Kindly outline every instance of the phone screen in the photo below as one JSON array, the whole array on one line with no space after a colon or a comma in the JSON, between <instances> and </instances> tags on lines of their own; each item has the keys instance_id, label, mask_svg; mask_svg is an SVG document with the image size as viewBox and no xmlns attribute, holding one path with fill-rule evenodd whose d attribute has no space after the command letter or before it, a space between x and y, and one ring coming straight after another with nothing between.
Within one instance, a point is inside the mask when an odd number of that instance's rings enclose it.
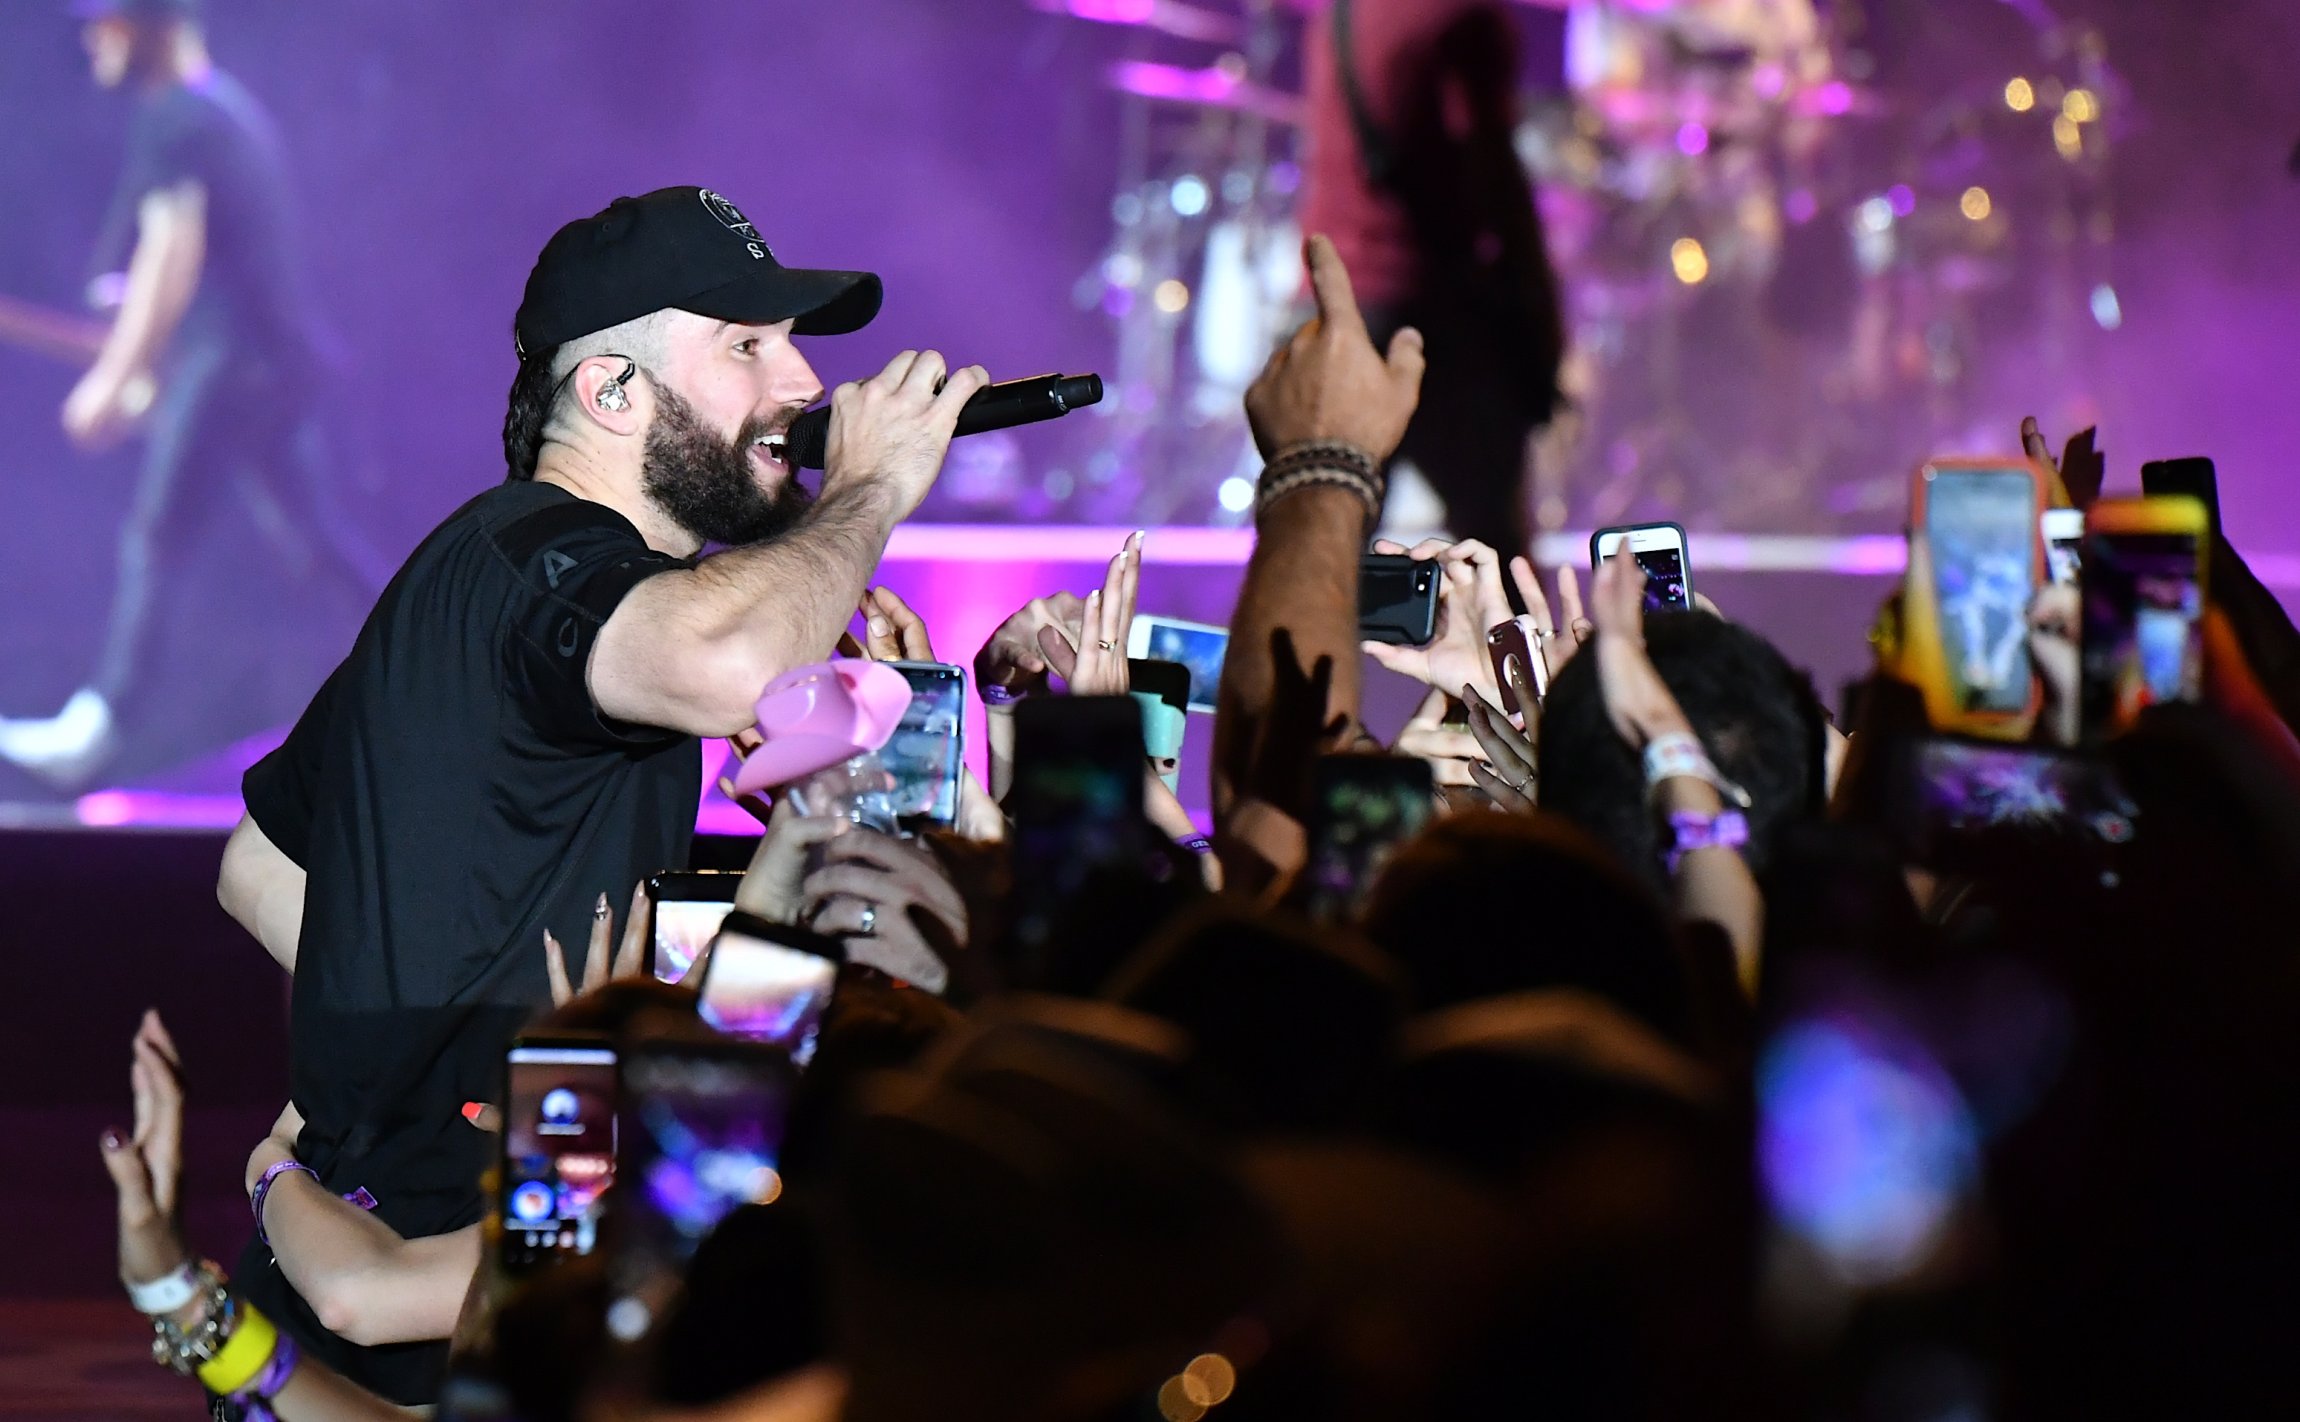
<instances>
[{"instance_id":1,"label":"phone screen","mask_svg":"<svg viewBox=\"0 0 2300 1422\"><path fill-rule=\"evenodd\" d=\"M2085 539L2082 644L2084 724L2095 732L2128 728L2145 707L2164 702L2196 700L2200 693L2203 592L2198 579L2200 545L2195 535L2184 533L2093 533Z\"/></svg>"},{"instance_id":2,"label":"phone screen","mask_svg":"<svg viewBox=\"0 0 2300 1422\"><path fill-rule=\"evenodd\" d=\"M1900 838L1917 862L1950 871L2003 869L2009 852L2055 843L2122 843L2132 838L2138 811L2108 769L2097 761L2050 750L1927 737L1903 752L1906 767L1896 815Z\"/></svg>"},{"instance_id":3,"label":"phone screen","mask_svg":"<svg viewBox=\"0 0 2300 1422\"><path fill-rule=\"evenodd\" d=\"M2040 518L2040 529L2046 553L2048 579L2053 585L2080 586L2084 515L2077 509L2055 508L2045 510Z\"/></svg>"},{"instance_id":4,"label":"phone screen","mask_svg":"<svg viewBox=\"0 0 2300 1422\"><path fill-rule=\"evenodd\" d=\"M1686 610L1693 606L1682 529L1671 523L1600 531L1593 538L1592 558L1593 568L1627 548L1645 578L1644 610Z\"/></svg>"},{"instance_id":5,"label":"phone screen","mask_svg":"<svg viewBox=\"0 0 2300 1422\"><path fill-rule=\"evenodd\" d=\"M1932 563L1944 666L1957 705L1963 710L2015 715L2028 708L2033 677L2026 649L2028 607L2034 590L2038 509L2035 480L2026 470L1941 469L1932 473L1926 498L1926 530Z\"/></svg>"},{"instance_id":6,"label":"phone screen","mask_svg":"<svg viewBox=\"0 0 2300 1422\"><path fill-rule=\"evenodd\" d=\"M1189 671L1188 711L1206 714L1214 710L1229 635L1226 630L1147 617L1147 636L1140 655L1146 658L1177 663Z\"/></svg>"},{"instance_id":7,"label":"phone screen","mask_svg":"<svg viewBox=\"0 0 2300 1422\"><path fill-rule=\"evenodd\" d=\"M955 821L961 771L965 672L955 665L919 662L890 663L909 683L913 699L878 757L894 778L893 809L904 828L947 827Z\"/></svg>"},{"instance_id":8,"label":"phone screen","mask_svg":"<svg viewBox=\"0 0 2300 1422\"><path fill-rule=\"evenodd\" d=\"M1142 810L1146 768L1141 713L1130 697L1064 697L1026 701L1017 708L1015 777L1006 803L1014 819L1015 934L1019 943L1036 948L1052 930L1055 915L1104 870L1140 867L1149 836Z\"/></svg>"},{"instance_id":9,"label":"phone screen","mask_svg":"<svg viewBox=\"0 0 2300 1422\"><path fill-rule=\"evenodd\" d=\"M615 1178L617 1151L616 1116L617 1058L610 1047L519 1043L510 1048L501 1174L501 1257L506 1268L516 1273L562 1258L589 1255L597 1245L604 1196Z\"/></svg>"},{"instance_id":10,"label":"phone screen","mask_svg":"<svg viewBox=\"0 0 2300 1422\"><path fill-rule=\"evenodd\" d=\"M710 899L667 899L653 904L654 975L663 982L683 982L697 957L718 931L721 923L733 906L731 901ZM731 896L737 875L728 875L727 890Z\"/></svg>"},{"instance_id":11,"label":"phone screen","mask_svg":"<svg viewBox=\"0 0 2300 1422\"><path fill-rule=\"evenodd\" d=\"M710 1025L728 1034L779 1046L800 1066L811 1057L824 1013L835 990L840 961L836 943L796 928L787 930L792 943L768 942L747 933L721 933L712 952L699 1000L700 1016ZM792 946L804 940L810 947Z\"/></svg>"},{"instance_id":12,"label":"phone screen","mask_svg":"<svg viewBox=\"0 0 2300 1422\"><path fill-rule=\"evenodd\" d=\"M621 1121L624 1164L618 1212L614 1275L616 1298L609 1311L610 1332L628 1342L645 1335L670 1301L697 1248L729 1213L744 1205L771 1203L782 1191L778 1169L792 1078L779 1054L738 1045L709 1048L658 1047L629 1054L624 1064Z\"/></svg>"},{"instance_id":13,"label":"phone screen","mask_svg":"<svg viewBox=\"0 0 2300 1422\"><path fill-rule=\"evenodd\" d=\"M1404 757L1336 755L1321 757L1316 767L1307 873L1309 911L1320 917L1340 916L1354 908L1396 848L1421 829L1433 813L1432 784L1428 762Z\"/></svg>"}]
</instances>

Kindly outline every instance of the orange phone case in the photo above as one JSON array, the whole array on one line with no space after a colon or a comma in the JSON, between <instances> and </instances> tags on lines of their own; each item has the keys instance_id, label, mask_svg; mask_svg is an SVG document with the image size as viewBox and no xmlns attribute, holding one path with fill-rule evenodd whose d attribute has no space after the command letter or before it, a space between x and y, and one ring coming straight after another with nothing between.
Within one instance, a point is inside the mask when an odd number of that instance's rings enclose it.
<instances>
[{"instance_id":1,"label":"orange phone case","mask_svg":"<svg viewBox=\"0 0 2300 1422\"><path fill-rule=\"evenodd\" d=\"M1961 704L1949 666L1942 632L1938 594L1927 534L1932 484L1937 474L1960 471L1993 472L2026 476L2030 497L2026 524L2031 588L2044 578L2045 558L2037 517L2045 505L2046 478L2025 455L1991 458L1936 458L1918 468L1912 480L1909 525L1909 557L1890 669L1922 693L1930 722L1938 730L1995 740L2022 740L2030 735L2043 695L2032 671L2023 707L2016 711L1976 710Z\"/></svg>"},{"instance_id":2,"label":"orange phone case","mask_svg":"<svg viewBox=\"0 0 2300 1422\"><path fill-rule=\"evenodd\" d=\"M2179 535L2193 538L2198 546L2194 578L2200 600L2208 607L2210 596L2208 577L2211 536L2210 514L2201 499L2185 494L2098 499L2086 513L2085 534L2088 541L2096 536L2139 535ZM2131 728L2142 703L2126 704L2126 697L2119 696L2117 710L2106 729L2114 732ZM2201 667L2192 663L2189 674L2192 681L2201 682ZM2191 653L2200 657L2201 649L2192 631ZM2087 725L2088 735L2102 728Z\"/></svg>"}]
</instances>

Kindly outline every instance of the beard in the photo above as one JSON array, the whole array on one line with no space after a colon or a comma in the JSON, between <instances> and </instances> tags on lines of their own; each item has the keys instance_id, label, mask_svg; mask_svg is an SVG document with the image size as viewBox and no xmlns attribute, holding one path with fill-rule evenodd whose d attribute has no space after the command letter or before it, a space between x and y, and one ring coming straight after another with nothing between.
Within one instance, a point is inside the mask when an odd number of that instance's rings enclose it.
<instances>
[{"instance_id":1,"label":"beard","mask_svg":"<svg viewBox=\"0 0 2300 1422\"><path fill-rule=\"evenodd\" d=\"M683 529L704 541L732 546L759 542L784 534L795 525L812 501L792 472L772 494L759 488L750 451L757 439L787 425L787 412L749 416L730 443L704 423L689 402L660 382L654 384L658 410L644 440L641 490Z\"/></svg>"}]
</instances>

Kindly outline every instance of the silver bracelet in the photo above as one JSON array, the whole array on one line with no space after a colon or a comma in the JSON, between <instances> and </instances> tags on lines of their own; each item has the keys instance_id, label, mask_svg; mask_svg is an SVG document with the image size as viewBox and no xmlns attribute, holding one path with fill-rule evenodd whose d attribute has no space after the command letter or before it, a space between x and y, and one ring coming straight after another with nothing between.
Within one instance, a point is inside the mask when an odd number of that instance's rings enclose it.
<instances>
[{"instance_id":1,"label":"silver bracelet","mask_svg":"<svg viewBox=\"0 0 2300 1422\"><path fill-rule=\"evenodd\" d=\"M152 1318L153 1333L152 1354L154 1361L187 1378L196 1374L198 1368L213 1360L229 1340L237 1321L236 1310L220 1270L211 1262L202 1260L198 1273L205 1290L207 1306L199 1323L187 1331L164 1315Z\"/></svg>"}]
</instances>

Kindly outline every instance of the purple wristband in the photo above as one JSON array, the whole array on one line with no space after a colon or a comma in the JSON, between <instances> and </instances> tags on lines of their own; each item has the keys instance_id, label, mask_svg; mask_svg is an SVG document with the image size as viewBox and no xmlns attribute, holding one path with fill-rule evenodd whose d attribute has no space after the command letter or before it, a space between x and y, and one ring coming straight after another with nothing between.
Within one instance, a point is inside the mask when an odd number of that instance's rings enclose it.
<instances>
[{"instance_id":1,"label":"purple wristband","mask_svg":"<svg viewBox=\"0 0 2300 1422\"><path fill-rule=\"evenodd\" d=\"M987 706L1005 706L1014 704L1027 698L1027 694L999 684L987 682L979 682L977 689L980 700Z\"/></svg>"},{"instance_id":2,"label":"purple wristband","mask_svg":"<svg viewBox=\"0 0 2300 1422\"><path fill-rule=\"evenodd\" d=\"M274 1163L263 1172L250 1196L250 1205L259 1241L268 1250L270 1246L264 1223L263 1211L270 1190L278 1177L288 1172L302 1172L310 1175L317 1183L320 1179L317 1171L290 1156Z\"/></svg>"},{"instance_id":3,"label":"purple wristband","mask_svg":"<svg viewBox=\"0 0 2300 1422\"><path fill-rule=\"evenodd\" d=\"M230 1395L231 1400L241 1405L243 1422L276 1422L269 1403L287 1383L299 1361L299 1351L292 1337L282 1329L278 1334L272 1357L258 1377L241 1390Z\"/></svg>"},{"instance_id":4,"label":"purple wristband","mask_svg":"<svg viewBox=\"0 0 2300 1422\"><path fill-rule=\"evenodd\" d=\"M1727 848L1738 849L1747 844L1749 837L1747 818L1738 810L1728 808L1712 814L1695 811L1674 811L1667 817L1674 841L1666 857L1667 870L1673 874L1686 854L1705 848Z\"/></svg>"},{"instance_id":5,"label":"purple wristband","mask_svg":"<svg viewBox=\"0 0 2300 1422\"><path fill-rule=\"evenodd\" d=\"M262 1212L270 1190L278 1176L292 1172L305 1173L324 1185L317 1171L290 1157L274 1163L264 1171L249 1199L259 1241L269 1250L270 1246ZM378 1201L362 1186L339 1197L363 1211L374 1211Z\"/></svg>"}]
</instances>

